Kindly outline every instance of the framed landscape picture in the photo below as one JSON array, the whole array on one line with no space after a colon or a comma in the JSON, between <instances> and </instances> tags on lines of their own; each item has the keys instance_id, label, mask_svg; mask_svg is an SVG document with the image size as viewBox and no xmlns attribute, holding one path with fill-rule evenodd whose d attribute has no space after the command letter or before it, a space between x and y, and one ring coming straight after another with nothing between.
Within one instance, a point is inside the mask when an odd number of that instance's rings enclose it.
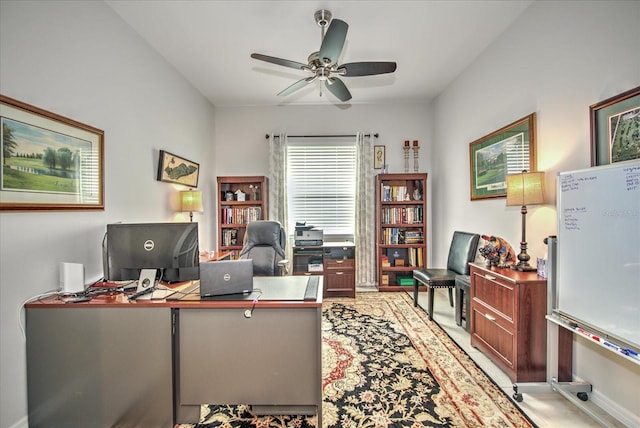
<instances>
[{"instance_id":1,"label":"framed landscape picture","mask_svg":"<svg viewBox=\"0 0 640 428\"><path fill-rule=\"evenodd\" d=\"M53 210L104 210L104 132L93 127L22 102L0 95L0 119L2 126L2 170L0 178L0 211Z\"/></svg>"},{"instance_id":2,"label":"framed landscape picture","mask_svg":"<svg viewBox=\"0 0 640 428\"><path fill-rule=\"evenodd\" d=\"M506 197L506 174L520 173L524 170L535 171L535 136L536 116L535 112L469 144L470 145L470 196L471 200Z\"/></svg>"},{"instance_id":3,"label":"framed landscape picture","mask_svg":"<svg viewBox=\"0 0 640 428\"><path fill-rule=\"evenodd\" d=\"M196 188L198 184L199 174L199 164L163 150L160 150L159 155L159 160L157 176L157 180L171 183L182 184L189 187Z\"/></svg>"},{"instance_id":4,"label":"framed landscape picture","mask_svg":"<svg viewBox=\"0 0 640 428\"><path fill-rule=\"evenodd\" d=\"M640 86L627 91L590 106L591 144L591 165L596 166L640 158Z\"/></svg>"}]
</instances>

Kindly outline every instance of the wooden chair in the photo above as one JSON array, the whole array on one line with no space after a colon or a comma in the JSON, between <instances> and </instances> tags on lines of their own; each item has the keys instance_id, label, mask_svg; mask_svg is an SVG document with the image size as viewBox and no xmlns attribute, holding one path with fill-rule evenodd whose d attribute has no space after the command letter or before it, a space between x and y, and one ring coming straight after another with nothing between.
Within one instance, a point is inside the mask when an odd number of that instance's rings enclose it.
<instances>
[{"instance_id":1,"label":"wooden chair","mask_svg":"<svg viewBox=\"0 0 640 428\"><path fill-rule=\"evenodd\" d=\"M469 262L473 261L476 253L480 235L461 231L455 231L450 246L446 268L435 268L413 269L414 287L414 306L418 306L418 291L421 284L427 287L428 291L428 307L427 312L431 321L433 317L434 293L435 288L448 288L450 305L453 306L453 291L456 275L469 275Z\"/></svg>"}]
</instances>

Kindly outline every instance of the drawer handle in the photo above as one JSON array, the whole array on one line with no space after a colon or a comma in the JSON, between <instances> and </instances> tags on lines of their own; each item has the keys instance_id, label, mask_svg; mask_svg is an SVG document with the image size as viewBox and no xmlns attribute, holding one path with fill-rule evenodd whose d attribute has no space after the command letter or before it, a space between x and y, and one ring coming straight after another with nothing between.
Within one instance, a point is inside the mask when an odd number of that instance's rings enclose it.
<instances>
[{"instance_id":1,"label":"drawer handle","mask_svg":"<svg viewBox=\"0 0 640 428\"><path fill-rule=\"evenodd\" d=\"M336 260L337 265L338 264L340 264L344 263L344 260Z\"/></svg>"},{"instance_id":2,"label":"drawer handle","mask_svg":"<svg viewBox=\"0 0 640 428\"><path fill-rule=\"evenodd\" d=\"M341 271L339 272L334 273L337 275L342 275L345 273Z\"/></svg>"},{"instance_id":3,"label":"drawer handle","mask_svg":"<svg viewBox=\"0 0 640 428\"><path fill-rule=\"evenodd\" d=\"M489 314L485 314L484 317L493 322L497 321L495 320L497 319L493 316Z\"/></svg>"},{"instance_id":4,"label":"drawer handle","mask_svg":"<svg viewBox=\"0 0 640 428\"><path fill-rule=\"evenodd\" d=\"M495 280L496 278L496 277L491 275L485 274L484 277L489 280Z\"/></svg>"}]
</instances>

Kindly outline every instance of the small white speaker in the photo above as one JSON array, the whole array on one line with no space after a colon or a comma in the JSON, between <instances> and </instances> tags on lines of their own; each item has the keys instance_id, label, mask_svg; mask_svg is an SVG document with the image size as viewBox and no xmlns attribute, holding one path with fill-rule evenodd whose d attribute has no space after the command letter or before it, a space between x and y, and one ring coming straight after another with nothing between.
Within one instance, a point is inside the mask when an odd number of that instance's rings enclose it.
<instances>
[{"instance_id":1,"label":"small white speaker","mask_svg":"<svg viewBox=\"0 0 640 428\"><path fill-rule=\"evenodd\" d=\"M60 265L60 289L66 293L79 293L84 291L84 265L77 263L70 263L62 262Z\"/></svg>"}]
</instances>

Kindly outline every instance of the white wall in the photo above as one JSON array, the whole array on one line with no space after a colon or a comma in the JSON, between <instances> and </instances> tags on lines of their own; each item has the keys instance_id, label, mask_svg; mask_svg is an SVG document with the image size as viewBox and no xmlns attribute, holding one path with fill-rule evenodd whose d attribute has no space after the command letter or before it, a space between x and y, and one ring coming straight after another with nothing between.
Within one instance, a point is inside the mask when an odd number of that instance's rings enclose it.
<instances>
[{"instance_id":1,"label":"white wall","mask_svg":"<svg viewBox=\"0 0 640 428\"><path fill-rule=\"evenodd\" d=\"M0 93L105 130L106 177L106 209L102 213L0 213L0 380L0 427L26 425L26 384L24 344L18 324L18 307L27 297L56 287L59 261L85 263L88 279L101 275L100 245L105 223L116 221L174 220L169 201L175 190L172 186L155 181L158 149L164 149L202 163L201 183L207 211L200 218L202 245L214 249L215 199L213 195L216 175L267 175L265 133L349 133L361 130L381 133L376 144L385 145L391 172L403 172L402 141L413 138L421 141L420 164L429 175L430 235L430 265L443 264L452 231L457 228L495 234L517 243L521 236L519 207L504 207L504 199L470 202L468 143L534 111L538 114L538 168L548 172L547 183L551 188L557 171L589 166L588 105L640 84L637 24L640 20L640 2L537 2L438 99L435 106L415 105L324 107L212 108L154 53L102 2L0 2L0 7ZM637 419L639 368L620 361L580 340L575 346L575 374L595 384L594 398ZM555 196L549 195L549 206L529 209L528 238L531 256L544 255L543 237L555 233Z\"/></svg>"},{"instance_id":2,"label":"white wall","mask_svg":"<svg viewBox=\"0 0 640 428\"><path fill-rule=\"evenodd\" d=\"M639 42L640 2L544 2L535 3L461 76L437 99L434 105L435 140L432 176L432 203L434 207L432 238L436 243L446 239L455 227L503 236L518 250L521 222L520 207L505 207L505 200L469 201L469 143L535 111L538 120L537 131L538 169L547 173L546 179L548 206L529 207L527 238L532 258L543 256L546 250L542 239L557 232L555 205L555 177L559 171L590 167L589 105L640 85L640 65ZM640 367L583 340L576 340L574 347L574 373L594 385L593 401L616 412L632 426L640 425L638 398L640 391ZM434 260L442 262L446 256L441 247L433 245Z\"/></svg>"},{"instance_id":3,"label":"white wall","mask_svg":"<svg viewBox=\"0 0 640 428\"><path fill-rule=\"evenodd\" d=\"M25 345L18 323L19 308L27 298L58 287L58 262L77 262L85 265L87 281L98 279L102 274L100 246L106 223L120 221L127 222L189 220L175 215L170 205L170 199L178 190L172 185L156 181L158 150L163 149L201 163L201 189L208 195L214 173L210 161L213 107L156 54L103 2L15 2L1 1L0 6L0 93L93 126L105 131L105 210L101 212L29 212L0 214L0 351L0 427L26 426L27 405L26 398ZM209 221L214 201L205 195L208 212L194 217L200 220L202 246L211 248Z\"/></svg>"},{"instance_id":4,"label":"white wall","mask_svg":"<svg viewBox=\"0 0 640 428\"><path fill-rule=\"evenodd\" d=\"M264 134L285 132L289 135L309 135L354 134L359 131L379 134L379 138L375 139L373 144L386 146L386 161L389 165L389 173L404 173L404 153L402 149L405 140L416 140L420 141L419 162L421 172L429 172L429 164L432 158L433 138L432 110L427 104L403 104L379 106L354 104L348 107L324 106L235 107L224 108L215 107L215 142L214 165L218 175L268 175L268 145ZM413 154L411 150L409 170L413 172ZM428 177L428 192L430 186Z\"/></svg>"}]
</instances>

